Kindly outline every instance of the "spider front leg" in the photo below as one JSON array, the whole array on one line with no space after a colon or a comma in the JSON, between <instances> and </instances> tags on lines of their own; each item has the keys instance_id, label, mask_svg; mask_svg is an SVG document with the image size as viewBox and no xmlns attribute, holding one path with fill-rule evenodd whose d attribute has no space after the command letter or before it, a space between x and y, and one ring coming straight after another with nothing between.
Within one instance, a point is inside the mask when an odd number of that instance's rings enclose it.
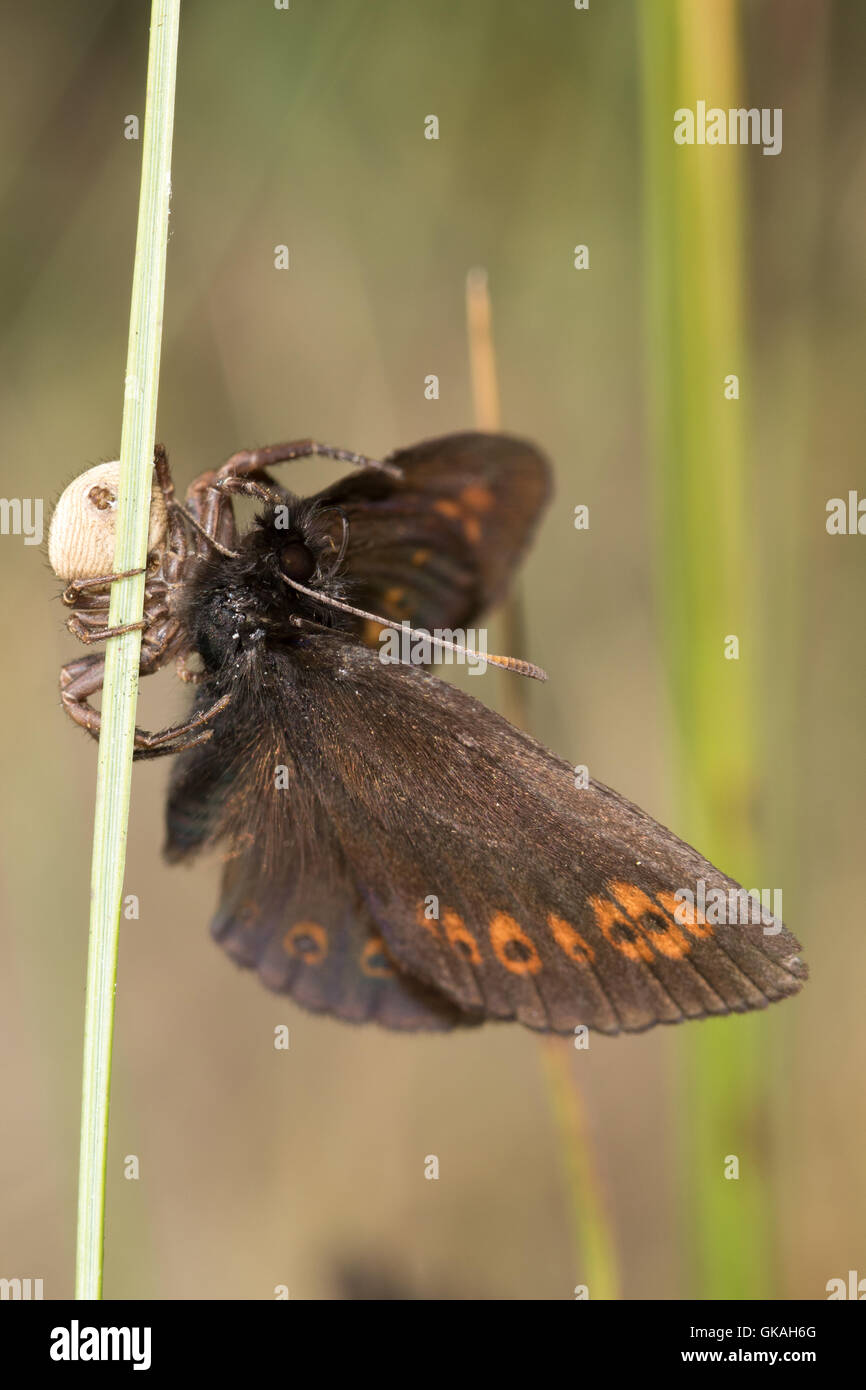
<instances>
[{"instance_id":1,"label":"spider front leg","mask_svg":"<svg viewBox=\"0 0 866 1390\"><path fill-rule=\"evenodd\" d=\"M275 464L311 457L322 457L364 468L382 471L399 478L403 476L402 470L396 465L322 443L312 439L304 439L264 447L257 449L239 451L232 455L218 471L216 476L218 481L230 477L256 477Z\"/></svg>"},{"instance_id":2,"label":"spider front leg","mask_svg":"<svg viewBox=\"0 0 866 1390\"><path fill-rule=\"evenodd\" d=\"M216 487L217 474L213 471L208 471L197 478L188 488L184 507L173 503L173 514L184 517L191 525L195 533L195 553L200 556L207 555L211 547L222 553L233 554L237 543L237 533L231 501Z\"/></svg>"}]
</instances>

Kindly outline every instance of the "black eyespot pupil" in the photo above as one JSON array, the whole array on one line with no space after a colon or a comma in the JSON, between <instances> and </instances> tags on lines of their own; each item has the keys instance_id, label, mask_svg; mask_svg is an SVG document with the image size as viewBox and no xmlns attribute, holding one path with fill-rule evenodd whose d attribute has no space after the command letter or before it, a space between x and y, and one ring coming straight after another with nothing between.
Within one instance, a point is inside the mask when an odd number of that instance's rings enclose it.
<instances>
[{"instance_id":1,"label":"black eyespot pupil","mask_svg":"<svg viewBox=\"0 0 866 1390\"><path fill-rule=\"evenodd\" d=\"M312 576L316 568L316 561L308 548L300 540L289 543L281 549L279 557L281 570L289 577L303 583Z\"/></svg>"}]
</instances>

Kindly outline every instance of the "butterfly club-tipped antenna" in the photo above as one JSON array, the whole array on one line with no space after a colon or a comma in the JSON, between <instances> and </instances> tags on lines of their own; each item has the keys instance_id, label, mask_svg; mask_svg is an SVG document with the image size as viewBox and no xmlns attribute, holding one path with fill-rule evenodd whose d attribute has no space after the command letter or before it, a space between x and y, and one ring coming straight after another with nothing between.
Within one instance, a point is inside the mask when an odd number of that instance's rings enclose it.
<instances>
[{"instance_id":1,"label":"butterfly club-tipped antenna","mask_svg":"<svg viewBox=\"0 0 866 1390\"><path fill-rule=\"evenodd\" d=\"M407 634L444 649L448 649L462 655L478 658L482 662L489 663L507 671L541 681L548 680L546 671L534 664L514 657L492 654L480 653L469 647L422 629L416 629L405 623L399 623L377 614L359 608L303 584L278 571L280 578L288 585L319 603L329 606L352 615Z\"/></svg>"}]
</instances>

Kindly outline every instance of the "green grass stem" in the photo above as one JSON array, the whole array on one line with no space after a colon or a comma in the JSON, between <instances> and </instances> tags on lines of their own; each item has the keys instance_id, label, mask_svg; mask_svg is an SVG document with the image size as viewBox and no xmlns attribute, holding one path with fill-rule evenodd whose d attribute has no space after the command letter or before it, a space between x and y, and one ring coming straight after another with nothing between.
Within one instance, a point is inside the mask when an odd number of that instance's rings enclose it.
<instances>
[{"instance_id":1,"label":"green grass stem","mask_svg":"<svg viewBox=\"0 0 866 1390\"><path fill-rule=\"evenodd\" d=\"M737 0L655 0L639 7L643 78L645 280L647 293L648 402L655 488L659 596L675 733L680 832L721 868L751 887L756 886L754 681L759 659L755 641L755 551L748 516L749 485L744 422L750 384L744 334L744 181L748 163L761 153L747 146L677 145L673 139L675 110L750 105L741 100ZM768 1086L764 1020L755 1017L687 1025L677 1040L682 1070L678 1107L680 1127L680 1181L689 1269L688 1294L706 1298L762 1298L768 1293L770 1192L762 1166L762 1124ZM725 398L725 378L738 375L741 399ZM725 1179L727 1156L739 1159L740 1179ZM725 659L727 637L739 638L740 658Z\"/></svg>"},{"instance_id":2,"label":"green grass stem","mask_svg":"<svg viewBox=\"0 0 866 1390\"><path fill-rule=\"evenodd\" d=\"M79 1300L102 1297L105 1195L113 1027L120 914L124 875L141 634L137 630L109 640L106 652L94 827L83 1067L75 1295ZM142 151L142 168L122 424L115 569L118 573L145 567L161 345L180 0L153 0ZM144 574L113 583L109 625L118 626L139 621L143 610Z\"/></svg>"}]
</instances>

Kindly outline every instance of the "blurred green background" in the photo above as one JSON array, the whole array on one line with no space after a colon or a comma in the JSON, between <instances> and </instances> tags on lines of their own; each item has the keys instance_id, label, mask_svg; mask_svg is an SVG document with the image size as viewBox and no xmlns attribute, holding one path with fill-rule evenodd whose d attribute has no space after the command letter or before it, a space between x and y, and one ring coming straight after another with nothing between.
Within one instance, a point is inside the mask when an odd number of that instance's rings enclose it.
<instances>
[{"instance_id":1,"label":"blurred green background","mask_svg":"<svg viewBox=\"0 0 866 1390\"><path fill-rule=\"evenodd\" d=\"M582 1107L627 1299L705 1294L824 1298L827 1279L866 1272L864 938L864 538L827 536L825 503L863 484L866 96L862 81L866 5L818 0L595 1L582 13L567 0L443 0L435 6L396 0L293 0L292 8L184 0L159 425L180 485L241 446L307 435L371 454L473 423L463 301L466 271L483 264L490 276L504 427L536 440L553 459L558 492L521 578L529 657L547 667L551 683L529 691L529 725L539 738L686 836L730 873L784 889L786 920L803 942L813 977L802 994L758 1019L730 1019L560 1049ZM404 1038L309 1016L239 973L207 937L220 866L168 870L160 860L165 765L136 767L125 891L140 896L141 920L122 923L108 1186L106 1296L269 1299L281 1283L296 1297L567 1298L587 1276L586 1251L571 1240L564 1157L535 1038L513 1025L442 1038ZM124 117L143 113L148 4L58 1L6 9L0 106L2 495L53 498L78 471L118 452L141 143L124 139ZM59 711L57 668L77 655L43 552L1 537L4 596L2 879L0 1277L43 1277L46 1298L71 1295L94 747ZM672 159L673 107L721 97L699 85L726 51L717 34L735 34L731 73L743 105L784 108L784 150L683 151L728 216L720 246L661 186L653 149ZM706 291L703 317L685 330L738 343L737 438L721 436L666 355L683 322L664 325L681 269ZM691 561L704 552L703 578L727 631L748 631L737 669L707 670L707 634L689 608ZM142 687L139 723L155 729L181 712L186 692L166 673ZM720 488L727 510L694 526L675 513L684 475L705 502ZM701 802L701 771L722 750L725 808ZM671 474L662 443L678 419L698 420ZM295 466L288 485L310 491L340 472L317 463ZM749 1154L738 1185L722 1181L727 1153ZM275 1024L291 1026L290 1052L273 1050ZM574 531L575 504L590 506L590 530ZM573 269L575 244L590 246L590 270ZM483 697L501 702L501 677L487 675ZM289 245L291 269L274 270L275 245ZM429 1153L440 1156L440 1181L423 1178ZM424 140L426 115L439 116L440 140ZM123 1178L127 1154L139 1156L140 1180ZM424 399L429 373L440 376L440 400ZM711 64L684 85L689 60ZM659 60L676 49L679 77Z\"/></svg>"}]
</instances>

